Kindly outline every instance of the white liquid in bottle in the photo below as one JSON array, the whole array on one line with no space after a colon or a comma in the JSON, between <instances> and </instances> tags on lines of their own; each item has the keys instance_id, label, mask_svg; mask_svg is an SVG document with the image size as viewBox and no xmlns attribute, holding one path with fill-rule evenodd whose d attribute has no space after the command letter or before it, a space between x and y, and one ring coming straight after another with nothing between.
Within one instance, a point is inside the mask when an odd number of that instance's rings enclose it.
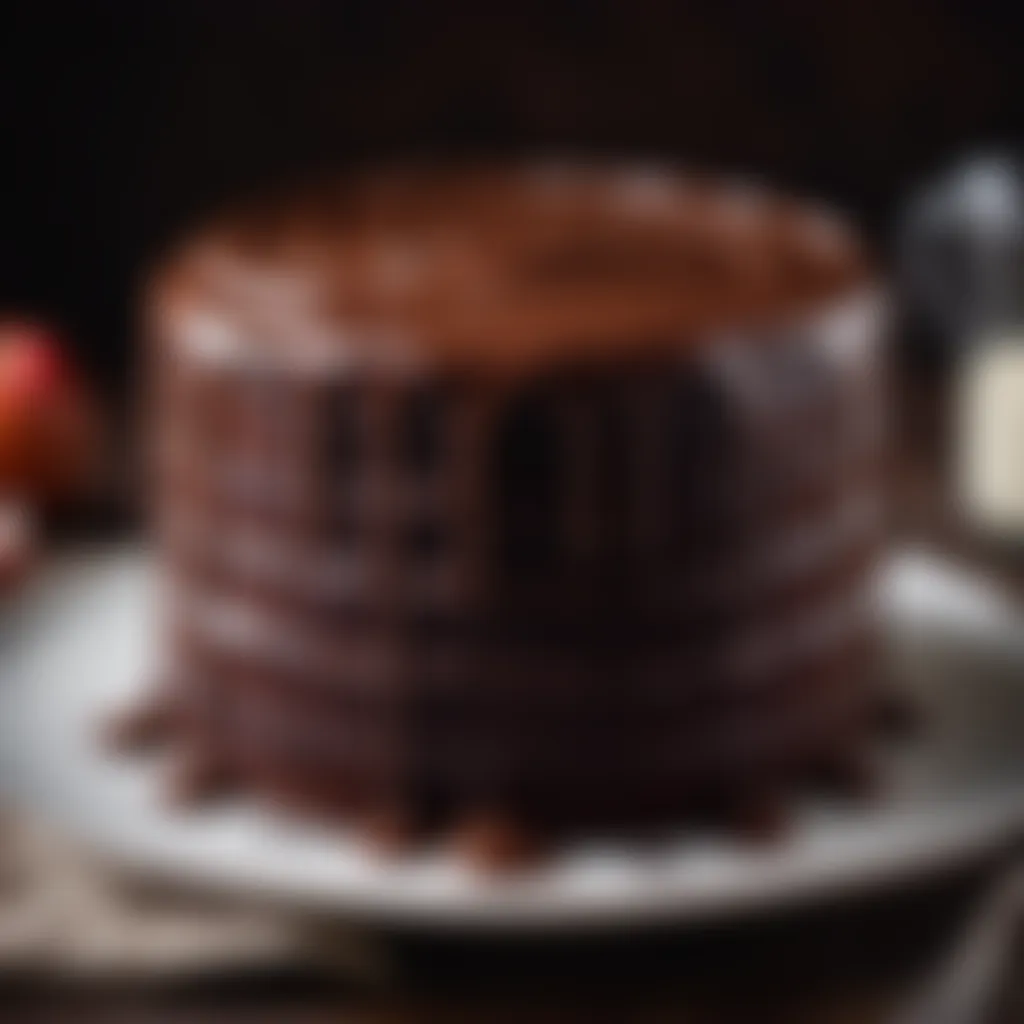
<instances>
[{"instance_id":1,"label":"white liquid in bottle","mask_svg":"<svg viewBox=\"0 0 1024 1024\"><path fill-rule=\"evenodd\" d=\"M974 528L1003 540L1015 541L1024 538L1024 334L1006 334L976 345L965 358L960 371L957 410L957 492L967 521Z\"/></svg>"}]
</instances>

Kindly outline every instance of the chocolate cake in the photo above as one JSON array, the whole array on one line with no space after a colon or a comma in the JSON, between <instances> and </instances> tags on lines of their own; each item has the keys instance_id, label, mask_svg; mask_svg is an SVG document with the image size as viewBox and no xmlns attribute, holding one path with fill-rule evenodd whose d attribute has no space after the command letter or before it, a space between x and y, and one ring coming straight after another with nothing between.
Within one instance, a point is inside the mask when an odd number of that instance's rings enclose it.
<instances>
[{"instance_id":1,"label":"chocolate cake","mask_svg":"<svg viewBox=\"0 0 1024 1024\"><path fill-rule=\"evenodd\" d=\"M649 169L535 166L509 169L407 169L328 182L237 208L183 246L158 274L150 298L157 523L165 585L162 693L193 781L221 778L324 817L359 823L385 844L434 835L490 859L517 857L554 838L672 831L714 818L762 824L826 773L859 762L869 740L875 699L871 577L881 527L877 293L854 238L832 214L760 190Z\"/></svg>"}]
</instances>

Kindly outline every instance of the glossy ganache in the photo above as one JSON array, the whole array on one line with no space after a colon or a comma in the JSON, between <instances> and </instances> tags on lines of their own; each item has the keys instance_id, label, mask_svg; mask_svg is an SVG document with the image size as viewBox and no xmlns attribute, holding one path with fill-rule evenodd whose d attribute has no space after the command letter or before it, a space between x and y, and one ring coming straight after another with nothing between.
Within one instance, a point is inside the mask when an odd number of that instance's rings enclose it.
<instances>
[{"instance_id":1,"label":"glossy ganache","mask_svg":"<svg viewBox=\"0 0 1024 1024\"><path fill-rule=\"evenodd\" d=\"M155 515L164 585L161 697L179 744L204 771L315 814L359 823L388 845L426 835L461 844L474 858L496 863L574 836L668 832L713 820L760 827L817 780L862 761L878 698L872 584L881 526L881 442L878 291L853 236L832 214L759 190L647 169L532 166L465 170L416 168L320 183L236 208L174 253L152 284L148 304Z\"/></svg>"}]
</instances>

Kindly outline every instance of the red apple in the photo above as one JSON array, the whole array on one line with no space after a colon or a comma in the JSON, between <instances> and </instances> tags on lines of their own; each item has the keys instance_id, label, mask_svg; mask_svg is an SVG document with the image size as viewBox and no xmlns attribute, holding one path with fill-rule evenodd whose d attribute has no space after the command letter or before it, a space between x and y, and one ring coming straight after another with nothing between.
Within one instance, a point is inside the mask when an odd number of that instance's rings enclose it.
<instances>
[{"instance_id":1,"label":"red apple","mask_svg":"<svg viewBox=\"0 0 1024 1024\"><path fill-rule=\"evenodd\" d=\"M96 461L96 418L93 403L58 334L43 325L28 321L0 321L0 491L47 503L72 497L87 482Z\"/></svg>"}]
</instances>

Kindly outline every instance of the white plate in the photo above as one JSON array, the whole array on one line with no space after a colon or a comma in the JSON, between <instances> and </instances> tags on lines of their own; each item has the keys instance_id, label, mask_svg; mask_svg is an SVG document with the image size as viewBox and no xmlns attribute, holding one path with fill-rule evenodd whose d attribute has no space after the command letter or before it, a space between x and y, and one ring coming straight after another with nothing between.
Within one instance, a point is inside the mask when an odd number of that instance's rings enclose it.
<instances>
[{"instance_id":1,"label":"white plate","mask_svg":"<svg viewBox=\"0 0 1024 1024\"><path fill-rule=\"evenodd\" d=\"M5 651L0 666L0 784L10 796L120 864L383 921L496 929L606 927L768 910L863 887L893 883L982 853L1024 826L1024 634L1013 607L982 582L922 553L901 553L886 572L883 593L902 671L924 706L928 726L892 760L886 798L863 808L812 805L801 810L793 835L773 849L744 848L719 838L685 836L657 851L601 845L572 849L528 876L485 881L442 854L420 855L399 863L381 863L346 834L275 817L245 803L200 812L172 813L161 800L159 763L110 757L97 740L104 719L135 696L146 677L151 571L148 556L139 548L120 547L77 551L54 561L2 619Z\"/></svg>"}]
</instances>

